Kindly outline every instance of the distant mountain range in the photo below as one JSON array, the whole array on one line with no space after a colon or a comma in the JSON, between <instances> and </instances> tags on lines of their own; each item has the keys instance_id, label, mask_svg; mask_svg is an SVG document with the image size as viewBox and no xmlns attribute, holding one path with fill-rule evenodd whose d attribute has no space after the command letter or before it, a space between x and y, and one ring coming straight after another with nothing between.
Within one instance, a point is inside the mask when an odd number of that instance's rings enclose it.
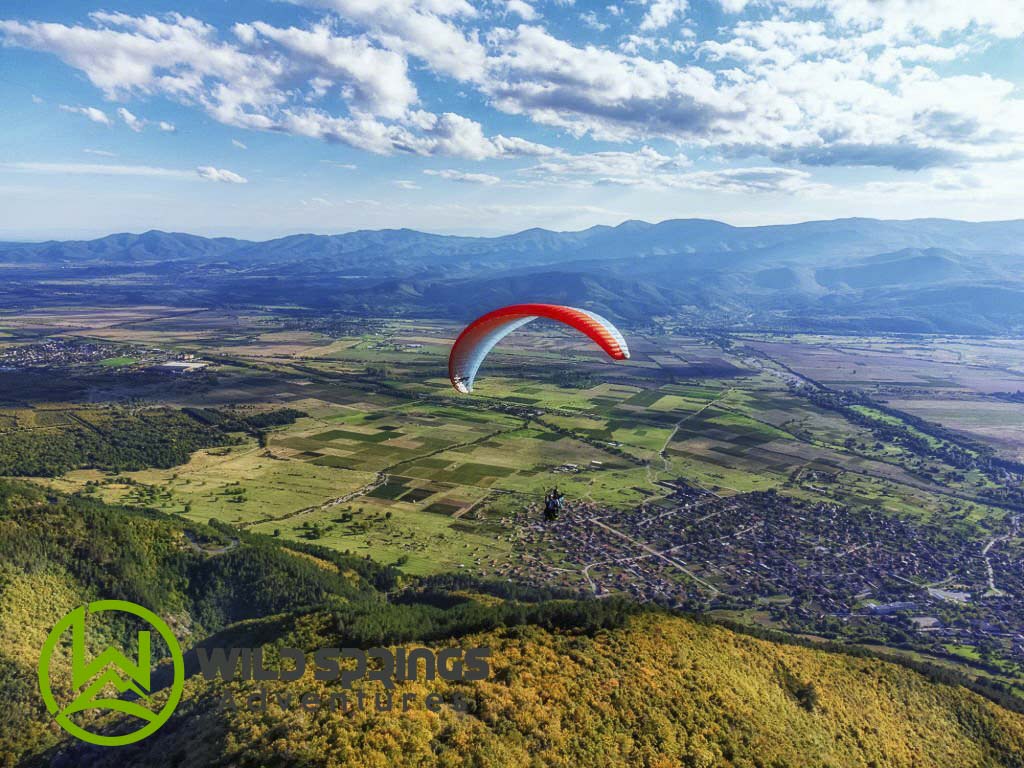
<instances>
[{"instance_id":1,"label":"distant mountain range","mask_svg":"<svg viewBox=\"0 0 1024 768\"><path fill-rule=\"evenodd\" d=\"M90 241L0 243L0 299L13 306L68 303L116 304L146 302L211 306L296 305L318 310L402 313L462 318L503 303L527 300L569 302L633 324L668 315L713 327L970 333L1014 333L1024 328L1024 220L980 223L933 219L902 221L852 219L757 227L737 227L711 220L687 219L650 224L639 220L567 233L536 229L494 238L445 236L406 230L360 231L337 235L295 235L263 242L152 231L141 234L118 234Z\"/></svg>"}]
</instances>

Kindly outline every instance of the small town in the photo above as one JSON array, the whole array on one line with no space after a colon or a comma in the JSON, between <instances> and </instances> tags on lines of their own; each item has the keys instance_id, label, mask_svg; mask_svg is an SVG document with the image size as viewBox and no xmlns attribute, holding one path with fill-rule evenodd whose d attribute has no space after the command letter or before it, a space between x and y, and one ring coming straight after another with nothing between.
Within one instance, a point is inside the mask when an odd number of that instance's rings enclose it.
<instances>
[{"instance_id":1,"label":"small town","mask_svg":"<svg viewBox=\"0 0 1024 768\"><path fill-rule=\"evenodd\" d=\"M773 493L751 493L725 498L681 484L668 500L673 506L616 511L588 503L570 504L559 519L546 523L532 510L520 516L521 541L511 564L497 571L507 578L540 584L559 583L601 597L624 593L637 600L686 610L734 612L794 631L849 638L879 636L894 644L911 633L916 644L972 646L1024 660L1024 629L1019 620L1024 583L1019 553L1008 544L1017 531L1018 517L1011 518L1007 535L979 544L941 526L917 523L882 514L854 514L840 505L809 504Z\"/></svg>"},{"instance_id":2,"label":"small town","mask_svg":"<svg viewBox=\"0 0 1024 768\"><path fill-rule=\"evenodd\" d=\"M125 372L151 371L170 374L185 374L203 370L210 364L198 358L193 353L172 352L156 347L136 345L118 345L92 342L76 339L50 338L40 342L12 347L0 351L0 370L49 369L60 369L95 366L108 371Z\"/></svg>"}]
</instances>

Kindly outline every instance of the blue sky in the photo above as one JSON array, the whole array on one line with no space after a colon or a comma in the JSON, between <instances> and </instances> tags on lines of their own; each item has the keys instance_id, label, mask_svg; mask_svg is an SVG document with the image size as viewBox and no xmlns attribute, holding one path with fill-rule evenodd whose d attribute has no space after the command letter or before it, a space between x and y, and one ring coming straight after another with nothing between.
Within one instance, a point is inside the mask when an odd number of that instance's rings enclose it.
<instances>
[{"instance_id":1,"label":"blue sky","mask_svg":"<svg viewBox=\"0 0 1024 768\"><path fill-rule=\"evenodd\" d=\"M1024 134L1024 4L997 0L626 0L614 3L552 0L295 0L291 2L124 2L109 7L74 1L6 1L0 12L0 239L84 237L150 228L262 238L303 231L324 232L403 226L441 232L494 234L536 226L565 230L635 218L709 217L743 225L851 216L999 219L1021 217Z\"/></svg>"}]
</instances>

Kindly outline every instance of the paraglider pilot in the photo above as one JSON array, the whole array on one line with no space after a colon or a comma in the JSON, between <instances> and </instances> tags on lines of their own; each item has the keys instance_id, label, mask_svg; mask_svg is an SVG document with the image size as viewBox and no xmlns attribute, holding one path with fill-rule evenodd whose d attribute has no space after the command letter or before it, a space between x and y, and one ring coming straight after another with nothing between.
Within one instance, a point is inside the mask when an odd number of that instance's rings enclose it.
<instances>
[{"instance_id":1,"label":"paraglider pilot","mask_svg":"<svg viewBox=\"0 0 1024 768\"><path fill-rule=\"evenodd\" d=\"M565 495L559 491L556 487L549 492L545 498L545 504L544 515L546 520L552 521L556 519L563 510Z\"/></svg>"}]
</instances>

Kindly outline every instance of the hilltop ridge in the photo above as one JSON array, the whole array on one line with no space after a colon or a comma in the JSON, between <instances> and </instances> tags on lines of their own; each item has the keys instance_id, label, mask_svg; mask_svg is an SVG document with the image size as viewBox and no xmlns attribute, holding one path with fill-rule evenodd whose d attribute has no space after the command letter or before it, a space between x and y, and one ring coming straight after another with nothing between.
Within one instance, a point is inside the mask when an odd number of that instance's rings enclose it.
<instances>
[{"instance_id":1,"label":"hilltop ridge","mask_svg":"<svg viewBox=\"0 0 1024 768\"><path fill-rule=\"evenodd\" d=\"M378 305L406 315L463 319L503 303L536 300L575 304L623 321L642 322L658 316L675 316L710 328L994 334L1024 330L1024 220L974 223L939 219L908 220L845 219L742 228L706 219L675 219L653 224L635 220L568 233L536 228L498 237L468 237L425 233L408 229L356 231L337 235L296 234L262 242L152 231L139 234L120 233L89 241L0 244L0 262L6 278L0 297L9 306L64 304L106 305L141 302L182 306L253 306L288 303L318 311L365 312ZM57 279L64 289L57 297L50 288Z\"/></svg>"}]
</instances>

